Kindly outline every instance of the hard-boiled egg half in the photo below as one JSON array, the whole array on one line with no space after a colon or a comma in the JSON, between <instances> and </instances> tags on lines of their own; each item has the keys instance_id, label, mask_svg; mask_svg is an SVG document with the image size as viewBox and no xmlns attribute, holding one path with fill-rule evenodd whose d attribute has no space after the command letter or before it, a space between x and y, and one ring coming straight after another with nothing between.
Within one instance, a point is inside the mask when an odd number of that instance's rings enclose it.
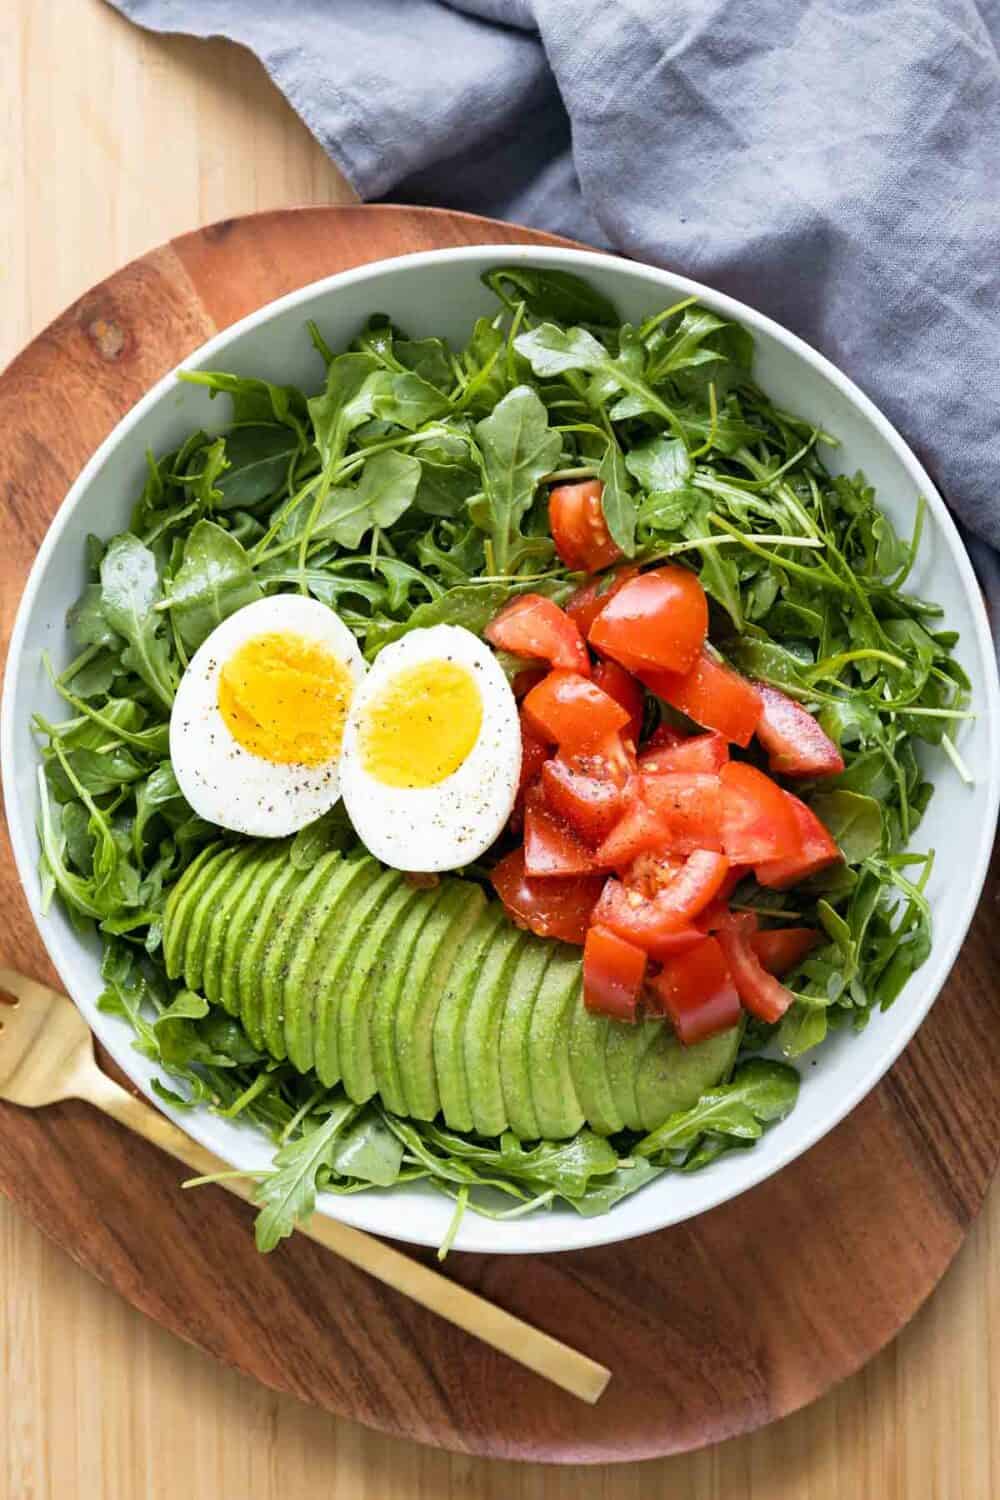
<instances>
[{"instance_id":1,"label":"hard-boiled egg half","mask_svg":"<svg viewBox=\"0 0 1000 1500\"><path fill-rule=\"evenodd\" d=\"M348 710L366 668L356 638L332 609L303 595L279 594L249 604L219 624L199 647L182 677L170 719L170 756L180 789L196 813L219 826L250 835L276 838L296 832L330 808L339 798L342 745Z\"/></svg>"},{"instance_id":2,"label":"hard-boiled egg half","mask_svg":"<svg viewBox=\"0 0 1000 1500\"><path fill-rule=\"evenodd\" d=\"M464 627L440 625L413 631L382 649L353 698L344 735L341 781L345 805L357 833L372 854L387 865L409 871L434 872L460 868L475 860L496 840L512 812L520 775L521 741L516 703L506 678L488 646Z\"/></svg>"}]
</instances>

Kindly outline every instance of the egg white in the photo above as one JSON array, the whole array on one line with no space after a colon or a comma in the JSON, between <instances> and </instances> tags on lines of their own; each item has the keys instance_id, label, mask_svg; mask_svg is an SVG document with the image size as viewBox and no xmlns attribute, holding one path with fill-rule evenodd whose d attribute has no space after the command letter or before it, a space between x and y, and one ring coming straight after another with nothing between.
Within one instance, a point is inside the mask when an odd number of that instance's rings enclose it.
<instances>
[{"instance_id":1,"label":"egg white","mask_svg":"<svg viewBox=\"0 0 1000 1500\"><path fill-rule=\"evenodd\" d=\"M275 632L299 635L325 648L348 668L356 687L367 669L355 636L332 609L316 600L299 595L279 594L249 604L219 624L199 647L183 675L171 712L169 740L171 761L181 791L199 817L225 828L257 837L281 837L298 831L333 806L340 796L339 755L320 765L274 764L239 745L226 724L218 705L219 678L223 666L246 641Z\"/></svg>"},{"instance_id":2,"label":"egg white","mask_svg":"<svg viewBox=\"0 0 1000 1500\"><path fill-rule=\"evenodd\" d=\"M442 625L412 631L380 652L353 699L344 734L341 773L343 799L354 828L371 853L386 865L414 872L437 872L462 868L478 858L492 845L509 819L517 792L521 763L521 740L517 707L510 685L489 647L464 627ZM468 669L478 685L482 708L481 730L467 757L451 775L429 788L398 788L379 782L363 765L362 742L367 710L397 674L426 661L449 661Z\"/></svg>"}]
</instances>

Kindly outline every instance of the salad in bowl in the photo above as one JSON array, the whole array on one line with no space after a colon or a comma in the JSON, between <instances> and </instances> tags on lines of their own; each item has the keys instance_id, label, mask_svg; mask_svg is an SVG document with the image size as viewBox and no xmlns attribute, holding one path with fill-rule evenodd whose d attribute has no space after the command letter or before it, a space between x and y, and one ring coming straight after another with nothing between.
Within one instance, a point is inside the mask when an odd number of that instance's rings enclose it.
<instances>
[{"instance_id":1,"label":"salad in bowl","mask_svg":"<svg viewBox=\"0 0 1000 1500\"><path fill-rule=\"evenodd\" d=\"M927 514L921 499L902 535L864 475L827 467L836 435L775 401L756 382L750 330L686 294L627 322L601 286L565 267L515 258L482 274L495 302L459 339L414 333L376 310L342 343L304 319L316 376L305 390L269 370L182 369L179 380L212 393L223 420L149 456L126 528L87 536L84 587L67 615L73 659L48 669L66 715L35 712L41 905L54 902L101 946L102 1012L126 1019L167 1108L257 1125L273 1142L258 1175L258 1244L266 1251L314 1209L317 1194L401 1193L418 1181L454 1201L445 1247L467 1215L513 1220L552 1209L602 1216L629 1198L759 1149L797 1105L802 1058L875 1025L932 952L931 852L919 835L937 777L971 780L959 745L976 707L942 607L910 590Z\"/></svg>"}]
</instances>

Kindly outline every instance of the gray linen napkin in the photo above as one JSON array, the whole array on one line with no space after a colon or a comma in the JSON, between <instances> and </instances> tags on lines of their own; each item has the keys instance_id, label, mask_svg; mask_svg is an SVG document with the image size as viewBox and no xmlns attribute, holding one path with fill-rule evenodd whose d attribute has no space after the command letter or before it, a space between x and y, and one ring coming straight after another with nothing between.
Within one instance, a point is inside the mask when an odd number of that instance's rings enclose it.
<instances>
[{"instance_id":1,"label":"gray linen napkin","mask_svg":"<svg viewBox=\"0 0 1000 1500\"><path fill-rule=\"evenodd\" d=\"M150 29L225 36L249 46L362 197L440 204L512 218L666 265L732 293L790 326L851 374L916 445L967 529L996 548L1000 536L1000 0L451 0L182 0L112 0L129 17ZM988 560L984 582L1000 580L996 557L976 548Z\"/></svg>"}]
</instances>

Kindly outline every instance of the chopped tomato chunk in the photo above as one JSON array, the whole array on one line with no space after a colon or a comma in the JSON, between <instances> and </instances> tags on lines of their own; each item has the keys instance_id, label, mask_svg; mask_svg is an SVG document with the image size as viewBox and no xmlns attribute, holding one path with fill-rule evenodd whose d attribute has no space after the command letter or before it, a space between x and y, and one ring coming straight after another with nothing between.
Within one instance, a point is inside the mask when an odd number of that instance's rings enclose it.
<instances>
[{"instance_id":1,"label":"chopped tomato chunk","mask_svg":"<svg viewBox=\"0 0 1000 1500\"><path fill-rule=\"evenodd\" d=\"M533 879L526 873L523 847L518 847L500 861L492 871L491 880L509 916L518 926L525 927L539 935L580 945L584 943L591 915L603 887L604 879L600 875L560 878Z\"/></svg>"},{"instance_id":2,"label":"chopped tomato chunk","mask_svg":"<svg viewBox=\"0 0 1000 1500\"><path fill-rule=\"evenodd\" d=\"M597 663L593 670L593 681L629 713L629 719L622 731L634 744L638 744L643 724L645 696L642 685L615 661L603 660Z\"/></svg>"},{"instance_id":3,"label":"chopped tomato chunk","mask_svg":"<svg viewBox=\"0 0 1000 1500\"><path fill-rule=\"evenodd\" d=\"M546 805L553 814L568 824L588 843L597 844L611 831L620 816L623 796L622 789L611 777L590 775L573 767L560 757L546 760L541 772L542 784Z\"/></svg>"},{"instance_id":4,"label":"chopped tomato chunk","mask_svg":"<svg viewBox=\"0 0 1000 1500\"><path fill-rule=\"evenodd\" d=\"M643 948L650 956L661 960L705 937L693 923L699 912L711 902L724 880L728 865L724 857L709 851L695 851L664 885L651 894L612 878L607 881L595 909L594 920Z\"/></svg>"},{"instance_id":5,"label":"chopped tomato chunk","mask_svg":"<svg viewBox=\"0 0 1000 1500\"><path fill-rule=\"evenodd\" d=\"M549 496L549 513L550 529L559 556L569 569L595 573L619 560L623 554L611 537L605 520L602 503L603 482L593 479L575 483L559 485L552 489Z\"/></svg>"},{"instance_id":6,"label":"chopped tomato chunk","mask_svg":"<svg viewBox=\"0 0 1000 1500\"><path fill-rule=\"evenodd\" d=\"M553 815L546 805L542 788L537 784L526 791L524 807L524 847L525 867L528 875L535 878L562 877L594 873L597 868L592 853L573 830L564 822Z\"/></svg>"},{"instance_id":7,"label":"chopped tomato chunk","mask_svg":"<svg viewBox=\"0 0 1000 1500\"><path fill-rule=\"evenodd\" d=\"M790 855L770 858L756 864L755 875L760 885L775 889L784 889L798 883L841 859L840 850L829 832L813 811L800 799L789 793L785 793L796 823L799 841L797 850Z\"/></svg>"},{"instance_id":8,"label":"chopped tomato chunk","mask_svg":"<svg viewBox=\"0 0 1000 1500\"><path fill-rule=\"evenodd\" d=\"M632 578L638 575L639 567L635 564L625 564L607 573L591 579L572 594L565 606L566 612L576 624L582 635L586 637L597 616L611 597L616 593Z\"/></svg>"},{"instance_id":9,"label":"chopped tomato chunk","mask_svg":"<svg viewBox=\"0 0 1000 1500\"><path fill-rule=\"evenodd\" d=\"M708 627L708 608L705 592L696 574L678 566L668 566L638 575L612 595L591 626L588 637L591 645L631 671L641 668L661 669L684 674L693 667L704 643Z\"/></svg>"},{"instance_id":10,"label":"chopped tomato chunk","mask_svg":"<svg viewBox=\"0 0 1000 1500\"><path fill-rule=\"evenodd\" d=\"M588 1010L624 1021L635 1021L646 970L647 960L645 952L607 929L595 924L587 933L584 948L583 981L584 1002Z\"/></svg>"},{"instance_id":11,"label":"chopped tomato chunk","mask_svg":"<svg viewBox=\"0 0 1000 1500\"><path fill-rule=\"evenodd\" d=\"M724 805L721 782L718 777L691 773L669 773L661 776L639 775L631 780L626 790L624 811L619 822L599 847L597 857L602 866L620 869L646 851L686 855L697 849L722 849L722 822Z\"/></svg>"},{"instance_id":12,"label":"chopped tomato chunk","mask_svg":"<svg viewBox=\"0 0 1000 1500\"><path fill-rule=\"evenodd\" d=\"M837 747L810 712L774 687L758 682L755 686L763 704L763 711L756 729L757 738L768 753L769 764L772 771L792 777L816 777L841 773L844 769L844 761Z\"/></svg>"},{"instance_id":13,"label":"chopped tomato chunk","mask_svg":"<svg viewBox=\"0 0 1000 1500\"><path fill-rule=\"evenodd\" d=\"M542 768L550 753L549 745L537 737L526 723L523 713L520 718L521 730L521 766L517 796L512 814L512 822L515 827L519 827L523 818L524 804L524 795L528 787L534 784L541 775Z\"/></svg>"},{"instance_id":14,"label":"chopped tomato chunk","mask_svg":"<svg viewBox=\"0 0 1000 1500\"><path fill-rule=\"evenodd\" d=\"M681 1042L690 1045L731 1028L739 1023L742 1013L740 1000L720 944L715 938L707 937L687 950L668 959L659 974L650 982L647 992L652 1007L668 1016Z\"/></svg>"},{"instance_id":15,"label":"chopped tomato chunk","mask_svg":"<svg viewBox=\"0 0 1000 1500\"><path fill-rule=\"evenodd\" d=\"M821 934L814 929L803 927L791 927L756 931L751 934L750 945L762 965L769 973L780 977L797 966L802 960L821 940Z\"/></svg>"},{"instance_id":16,"label":"chopped tomato chunk","mask_svg":"<svg viewBox=\"0 0 1000 1500\"><path fill-rule=\"evenodd\" d=\"M629 714L616 700L590 679L574 672L554 670L528 694L523 703L522 711L529 726L536 735L570 751L591 749L628 724Z\"/></svg>"},{"instance_id":17,"label":"chopped tomato chunk","mask_svg":"<svg viewBox=\"0 0 1000 1500\"><path fill-rule=\"evenodd\" d=\"M794 995L763 967L750 942L756 928L756 919L751 913L731 914L726 924L720 927L717 936L740 998L748 1010L760 1019L772 1023L778 1021L794 1000Z\"/></svg>"},{"instance_id":18,"label":"chopped tomato chunk","mask_svg":"<svg viewBox=\"0 0 1000 1500\"><path fill-rule=\"evenodd\" d=\"M637 673L650 690L706 729L716 730L729 741L744 746L749 744L761 716L762 706L760 695L748 681L705 648L694 665L684 676L674 672L641 670Z\"/></svg>"},{"instance_id":19,"label":"chopped tomato chunk","mask_svg":"<svg viewBox=\"0 0 1000 1500\"><path fill-rule=\"evenodd\" d=\"M716 773L729 759L728 744L724 736L715 731L686 737L677 736L672 744L655 744L652 739L639 753L639 763L641 771L652 774L658 774L670 772L687 772Z\"/></svg>"},{"instance_id":20,"label":"chopped tomato chunk","mask_svg":"<svg viewBox=\"0 0 1000 1500\"><path fill-rule=\"evenodd\" d=\"M531 666L517 672L511 684L515 698L519 701L524 698L529 691L547 675L548 668L544 666Z\"/></svg>"},{"instance_id":21,"label":"chopped tomato chunk","mask_svg":"<svg viewBox=\"0 0 1000 1500\"><path fill-rule=\"evenodd\" d=\"M787 794L765 774L744 762L729 762L719 773L724 795L722 845L731 860L744 864L756 864L763 860L786 858L797 853L802 845L799 827Z\"/></svg>"},{"instance_id":22,"label":"chopped tomato chunk","mask_svg":"<svg viewBox=\"0 0 1000 1500\"><path fill-rule=\"evenodd\" d=\"M621 789L625 787L637 768L635 753L630 741L624 740L618 731L606 736L589 749L572 752L561 752L560 756L575 770L605 780L612 780Z\"/></svg>"},{"instance_id":23,"label":"chopped tomato chunk","mask_svg":"<svg viewBox=\"0 0 1000 1500\"><path fill-rule=\"evenodd\" d=\"M529 593L515 598L493 619L484 632L487 640L494 646L521 657L540 658L552 666L589 676L590 661L585 642L575 624L563 610L551 600L541 595Z\"/></svg>"}]
</instances>

